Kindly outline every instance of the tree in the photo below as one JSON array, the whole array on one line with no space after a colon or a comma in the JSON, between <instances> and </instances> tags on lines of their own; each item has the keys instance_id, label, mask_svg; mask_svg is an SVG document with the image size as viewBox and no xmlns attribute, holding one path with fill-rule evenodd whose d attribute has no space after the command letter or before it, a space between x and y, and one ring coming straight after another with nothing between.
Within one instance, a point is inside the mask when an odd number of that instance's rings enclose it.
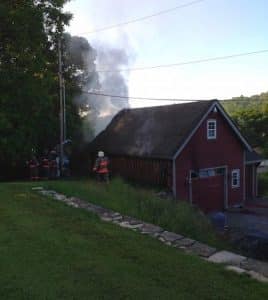
<instances>
[{"instance_id":1,"label":"tree","mask_svg":"<svg viewBox=\"0 0 268 300\"><path fill-rule=\"evenodd\" d=\"M251 97L246 97L232 98L232 100L224 101L223 104L225 108L231 115L235 122L236 122L242 133L249 141L252 146L256 148L259 148L264 156L268 156L268 134L267 130L268 126L268 93L263 93L259 95L255 95Z\"/></svg>"},{"instance_id":2,"label":"tree","mask_svg":"<svg viewBox=\"0 0 268 300\"><path fill-rule=\"evenodd\" d=\"M59 111L57 67L57 42L71 16L62 12L62 8L67 0L27 0L23 1L17 0L1 0L0 5L0 122L0 177L7 177L7 172L12 170L17 172L19 168L23 166L33 151L39 153L56 145L59 139L59 120L58 115ZM76 132L81 124L77 109L68 98L67 108L70 117L69 122L69 134ZM71 75L66 77L68 87L74 86Z\"/></svg>"}]
</instances>

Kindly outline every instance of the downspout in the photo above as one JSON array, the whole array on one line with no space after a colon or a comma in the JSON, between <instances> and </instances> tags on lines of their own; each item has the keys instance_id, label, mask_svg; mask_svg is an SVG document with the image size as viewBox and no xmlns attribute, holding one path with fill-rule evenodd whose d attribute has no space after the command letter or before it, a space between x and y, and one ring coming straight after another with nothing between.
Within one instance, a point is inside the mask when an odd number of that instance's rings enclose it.
<instances>
[{"instance_id":1,"label":"downspout","mask_svg":"<svg viewBox=\"0 0 268 300\"><path fill-rule=\"evenodd\" d=\"M173 177L172 175L173 182L172 180L172 185L173 195L175 199L177 195L176 186L176 160L173 156L172 163L172 171Z\"/></svg>"},{"instance_id":2,"label":"downspout","mask_svg":"<svg viewBox=\"0 0 268 300\"><path fill-rule=\"evenodd\" d=\"M255 196L258 197L258 165L255 165L255 173L256 171L255 176Z\"/></svg>"},{"instance_id":3,"label":"downspout","mask_svg":"<svg viewBox=\"0 0 268 300\"><path fill-rule=\"evenodd\" d=\"M255 198L255 166L256 165L252 164L252 198Z\"/></svg>"},{"instance_id":4,"label":"downspout","mask_svg":"<svg viewBox=\"0 0 268 300\"><path fill-rule=\"evenodd\" d=\"M190 169L189 174L189 178L188 182L189 186L189 202L192 206L192 172Z\"/></svg>"},{"instance_id":5,"label":"downspout","mask_svg":"<svg viewBox=\"0 0 268 300\"><path fill-rule=\"evenodd\" d=\"M243 205L245 205L246 201L246 150L244 150L243 155Z\"/></svg>"},{"instance_id":6,"label":"downspout","mask_svg":"<svg viewBox=\"0 0 268 300\"><path fill-rule=\"evenodd\" d=\"M226 166L224 172L224 209L228 209L228 166Z\"/></svg>"}]
</instances>

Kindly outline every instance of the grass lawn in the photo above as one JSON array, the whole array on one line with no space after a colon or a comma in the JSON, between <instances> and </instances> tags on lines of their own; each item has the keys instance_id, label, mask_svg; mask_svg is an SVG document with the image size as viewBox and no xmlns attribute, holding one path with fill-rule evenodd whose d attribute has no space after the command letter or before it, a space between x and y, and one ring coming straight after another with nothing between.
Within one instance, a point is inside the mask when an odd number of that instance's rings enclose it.
<instances>
[{"instance_id":1,"label":"grass lawn","mask_svg":"<svg viewBox=\"0 0 268 300\"><path fill-rule=\"evenodd\" d=\"M82 210L69 207L45 197L40 196L30 190L30 184L18 183L0 183L0 299L135 299L254 299L259 300L268 298L268 284L259 283L245 276L226 271L222 266L208 263L195 256L187 255L180 251L169 247L153 239L111 224L104 223L88 212Z\"/></svg>"},{"instance_id":2,"label":"grass lawn","mask_svg":"<svg viewBox=\"0 0 268 300\"><path fill-rule=\"evenodd\" d=\"M209 244L218 248L232 248L227 242L217 237L210 223L204 215L185 202L177 202L165 199L161 199L155 196L155 192L151 190L139 188L135 188L123 182L120 178L116 178L108 185L98 184L97 182L90 180L62 181L44 182L40 184L50 189L56 190L70 196L76 196L89 201L103 206L127 215L132 216L151 223L159 225L166 229Z\"/></svg>"}]
</instances>

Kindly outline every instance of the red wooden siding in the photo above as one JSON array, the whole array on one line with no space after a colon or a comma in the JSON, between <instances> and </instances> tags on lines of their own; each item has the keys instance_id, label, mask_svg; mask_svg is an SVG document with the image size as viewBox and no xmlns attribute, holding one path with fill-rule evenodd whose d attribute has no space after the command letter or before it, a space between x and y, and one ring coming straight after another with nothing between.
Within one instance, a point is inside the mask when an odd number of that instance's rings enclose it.
<instances>
[{"instance_id":1,"label":"red wooden siding","mask_svg":"<svg viewBox=\"0 0 268 300\"><path fill-rule=\"evenodd\" d=\"M184 199L189 199L189 170L198 170L207 168L211 168L223 166L227 166L228 198L228 202L229 206L243 202L244 186L244 149L239 139L237 138L227 122L218 112L211 112L198 129L176 160L176 186L177 198ZM217 119L217 138L208 140L207 137L207 119ZM240 187L236 188L231 188L231 171L234 169L240 169ZM211 197L209 189L202 187L202 198L208 198L208 201L214 201Z\"/></svg>"},{"instance_id":2,"label":"red wooden siding","mask_svg":"<svg viewBox=\"0 0 268 300\"><path fill-rule=\"evenodd\" d=\"M171 161L158 159L150 159L130 157L116 156L110 156L110 169L112 174L121 176L128 179L142 183L152 184L162 186L166 188L171 189L172 182L172 178Z\"/></svg>"},{"instance_id":3,"label":"red wooden siding","mask_svg":"<svg viewBox=\"0 0 268 300\"><path fill-rule=\"evenodd\" d=\"M192 180L192 204L196 205L202 208L205 212L216 211L222 211L224 208L224 175L215 175L217 176L202 178L197 178Z\"/></svg>"}]
</instances>

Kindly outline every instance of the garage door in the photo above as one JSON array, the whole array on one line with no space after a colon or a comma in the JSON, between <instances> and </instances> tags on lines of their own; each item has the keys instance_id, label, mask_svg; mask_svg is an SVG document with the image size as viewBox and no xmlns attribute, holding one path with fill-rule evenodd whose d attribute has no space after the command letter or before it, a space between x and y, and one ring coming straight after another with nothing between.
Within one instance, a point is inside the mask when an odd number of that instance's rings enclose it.
<instances>
[{"instance_id":1,"label":"garage door","mask_svg":"<svg viewBox=\"0 0 268 300\"><path fill-rule=\"evenodd\" d=\"M198 172L197 176L193 176L192 181L192 203L197 206L205 212L220 211L224 210L224 169L211 169L207 170L202 170Z\"/></svg>"}]
</instances>

